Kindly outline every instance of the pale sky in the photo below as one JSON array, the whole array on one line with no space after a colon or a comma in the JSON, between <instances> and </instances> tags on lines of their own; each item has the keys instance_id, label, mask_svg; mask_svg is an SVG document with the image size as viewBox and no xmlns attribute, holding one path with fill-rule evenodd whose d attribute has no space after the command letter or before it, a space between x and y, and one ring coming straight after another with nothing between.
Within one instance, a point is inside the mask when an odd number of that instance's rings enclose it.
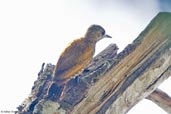
<instances>
[{"instance_id":1,"label":"pale sky","mask_svg":"<svg viewBox=\"0 0 171 114\"><path fill-rule=\"evenodd\" d=\"M96 54L101 51L111 43L116 43L120 49L121 52L125 46L133 41L144 29L156 14L160 11L171 11L171 2L168 0L102 0L54 0L49 1L41 0L31 0L27 1L23 0L0 0L0 53L1 51L0 64L1 73L0 88L1 92L0 103L0 110L16 110L16 108L24 99L28 97L34 82L37 78L37 74L39 71L43 62L48 63L56 64L57 61L60 54L69 42L84 35L87 28L93 24L98 24L104 27L109 35L113 37L112 39L104 39L99 42L96 47ZM165 114L166 113L148 100L143 100L127 114L142 114L146 113ZM165 91L171 95L171 90L170 86L171 78L163 83L160 87Z\"/></svg>"}]
</instances>

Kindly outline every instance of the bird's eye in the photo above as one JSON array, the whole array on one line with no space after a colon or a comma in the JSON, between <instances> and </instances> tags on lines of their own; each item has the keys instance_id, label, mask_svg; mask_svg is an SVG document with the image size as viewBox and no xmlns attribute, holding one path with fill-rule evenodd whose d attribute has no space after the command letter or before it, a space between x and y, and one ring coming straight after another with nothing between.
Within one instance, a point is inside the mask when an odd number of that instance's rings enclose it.
<instances>
[{"instance_id":1,"label":"bird's eye","mask_svg":"<svg viewBox=\"0 0 171 114\"><path fill-rule=\"evenodd\" d=\"M102 35L99 33L98 32L97 37L100 37Z\"/></svg>"}]
</instances>

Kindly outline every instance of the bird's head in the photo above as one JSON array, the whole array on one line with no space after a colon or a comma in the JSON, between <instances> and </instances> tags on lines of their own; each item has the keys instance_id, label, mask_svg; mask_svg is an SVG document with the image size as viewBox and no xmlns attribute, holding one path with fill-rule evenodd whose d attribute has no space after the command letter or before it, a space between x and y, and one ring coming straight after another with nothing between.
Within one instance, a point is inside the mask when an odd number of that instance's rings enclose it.
<instances>
[{"instance_id":1,"label":"bird's head","mask_svg":"<svg viewBox=\"0 0 171 114\"><path fill-rule=\"evenodd\" d=\"M112 37L106 34L104 28L99 25L91 25L88 29L85 35L85 37L88 41L95 42L95 43L100 40L104 38L112 38Z\"/></svg>"}]
</instances>

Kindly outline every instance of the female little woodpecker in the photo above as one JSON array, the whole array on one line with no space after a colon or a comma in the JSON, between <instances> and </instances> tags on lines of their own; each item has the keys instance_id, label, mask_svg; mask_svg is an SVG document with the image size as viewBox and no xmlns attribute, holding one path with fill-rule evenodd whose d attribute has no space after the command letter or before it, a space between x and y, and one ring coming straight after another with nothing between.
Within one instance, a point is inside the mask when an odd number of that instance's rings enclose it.
<instances>
[{"instance_id":1,"label":"female little woodpecker","mask_svg":"<svg viewBox=\"0 0 171 114\"><path fill-rule=\"evenodd\" d=\"M48 95L49 94L54 95L58 98L62 97L63 96L62 91L64 91L65 85L66 83L78 73L87 67L87 66L91 61L95 52L95 46L98 41L104 38L112 38L112 37L106 34L104 28L99 25L91 25L88 29L86 33L82 38L74 40L64 51L60 56L58 61L55 67L53 75L52 84L49 89Z\"/></svg>"}]
</instances>

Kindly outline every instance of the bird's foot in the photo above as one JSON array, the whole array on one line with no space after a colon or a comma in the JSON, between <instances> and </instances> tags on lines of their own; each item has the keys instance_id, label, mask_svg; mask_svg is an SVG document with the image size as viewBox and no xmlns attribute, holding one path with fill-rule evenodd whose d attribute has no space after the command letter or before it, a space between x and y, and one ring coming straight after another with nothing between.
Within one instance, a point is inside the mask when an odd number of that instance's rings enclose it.
<instances>
[{"instance_id":1,"label":"bird's foot","mask_svg":"<svg viewBox=\"0 0 171 114\"><path fill-rule=\"evenodd\" d=\"M76 76L75 79L75 84L79 84L82 83L80 84L85 83L87 87L90 87L91 85L92 84L88 83L87 78L86 80L83 76L82 78L79 74L79 76Z\"/></svg>"},{"instance_id":2,"label":"bird's foot","mask_svg":"<svg viewBox=\"0 0 171 114\"><path fill-rule=\"evenodd\" d=\"M105 69L110 69L113 63L113 60L111 59L107 59L104 64L107 68Z\"/></svg>"}]
</instances>

